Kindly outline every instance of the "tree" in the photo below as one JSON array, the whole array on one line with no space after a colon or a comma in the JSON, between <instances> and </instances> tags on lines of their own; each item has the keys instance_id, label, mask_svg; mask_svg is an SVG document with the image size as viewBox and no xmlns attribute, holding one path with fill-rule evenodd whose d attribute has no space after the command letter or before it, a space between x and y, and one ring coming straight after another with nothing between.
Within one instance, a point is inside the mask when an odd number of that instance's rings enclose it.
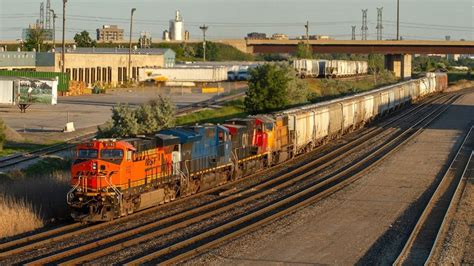
<instances>
[{"instance_id":1,"label":"tree","mask_svg":"<svg viewBox=\"0 0 474 266\"><path fill-rule=\"evenodd\" d=\"M369 54L368 59L368 69L370 74L373 74L374 80L374 84L377 84L377 76L378 76L380 72L384 70L384 59L383 55L377 54Z\"/></svg>"},{"instance_id":2,"label":"tree","mask_svg":"<svg viewBox=\"0 0 474 266\"><path fill-rule=\"evenodd\" d=\"M294 78L296 77L296 71L292 68L288 66L285 66L287 72L287 76L290 80L288 84L287 91L287 98L288 96L289 105L295 105L304 103L308 101L309 95L310 93L308 83L304 80L298 78Z\"/></svg>"},{"instance_id":3,"label":"tree","mask_svg":"<svg viewBox=\"0 0 474 266\"><path fill-rule=\"evenodd\" d=\"M92 47L96 46L96 41L92 39L87 31L82 31L81 33L77 33L74 37L74 40L77 46L80 47Z\"/></svg>"},{"instance_id":4,"label":"tree","mask_svg":"<svg viewBox=\"0 0 474 266\"><path fill-rule=\"evenodd\" d=\"M297 104L307 101L308 89L306 83L297 79L293 69L287 64L265 64L250 71L249 89L246 93L246 97L244 102L247 112L254 114L263 113L278 110L286 107L289 105Z\"/></svg>"},{"instance_id":5,"label":"tree","mask_svg":"<svg viewBox=\"0 0 474 266\"><path fill-rule=\"evenodd\" d=\"M48 47L43 47L45 31L42 29L37 28L39 29L28 29L28 33L26 41L24 45L27 50L31 51L36 48L39 53L41 49L41 48L45 48L46 51Z\"/></svg>"},{"instance_id":6,"label":"tree","mask_svg":"<svg viewBox=\"0 0 474 266\"><path fill-rule=\"evenodd\" d=\"M222 49L216 45L218 44L208 41L206 41L206 60L209 61L218 61L222 59L221 54L222 56L221 50ZM200 59L203 58L204 53L203 44L198 42L196 51L195 56Z\"/></svg>"},{"instance_id":7,"label":"tree","mask_svg":"<svg viewBox=\"0 0 474 266\"><path fill-rule=\"evenodd\" d=\"M98 137L113 137L117 138L134 136L140 134L148 134L156 132L162 129L174 126L175 112L175 108L170 99L161 97L157 98L159 99L149 101L148 103L141 105L136 109L131 108L127 105L120 104L113 109L112 119L102 126L98 128Z\"/></svg>"},{"instance_id":8,"label":"tree","mask_svg":"<svg viewBox=\"0 0 474 266\"><path fill-rule=\"evenodd\" d=\"M313 57L311 49L311 47L307 44L303 42L299 42L301 43L298 43L296 51L296 57L299 59L312 59Z\"/></svg>"}]
</instances>

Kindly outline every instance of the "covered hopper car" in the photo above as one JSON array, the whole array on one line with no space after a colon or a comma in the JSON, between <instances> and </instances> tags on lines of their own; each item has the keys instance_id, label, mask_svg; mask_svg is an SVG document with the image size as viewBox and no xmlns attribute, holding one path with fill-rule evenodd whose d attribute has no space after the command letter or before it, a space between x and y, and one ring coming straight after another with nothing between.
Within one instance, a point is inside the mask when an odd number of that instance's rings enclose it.
<instances>
[{"instance_id":1,"label":"covered hopper car","mask_svg":"<svg viewBox=\"0 0 474 266\"><path fill-rule=\"evenodd\" d=\"M447 86L446 74L429 73L426 77L397 84L370 91L325 102L298 107L275 113L230 120L222 125L208 124L173 128L160 131L154 135L125 139L98 139L76 145L76 158L72 167L71 189L66 197L74 219L85 222L112 220L134 212L196 193L254 173L260 169L280 163L307 152L324 143L363 126L374 119L412 102L426 95L444 90Z\"/></svg>"}]
</instances>

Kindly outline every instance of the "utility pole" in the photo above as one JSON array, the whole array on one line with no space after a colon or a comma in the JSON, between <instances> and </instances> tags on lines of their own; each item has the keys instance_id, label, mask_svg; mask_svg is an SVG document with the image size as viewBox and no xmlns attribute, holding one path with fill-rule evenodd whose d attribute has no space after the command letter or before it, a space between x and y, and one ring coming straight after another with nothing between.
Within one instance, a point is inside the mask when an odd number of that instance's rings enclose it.
<instances>
[{"instance_id":1,"label":"utility pole","mask_svg":"<svg viewBox=\"0 0 474 266\"><path fill-rule=\"evenodd\" d=\"M206 31L208 30L208 26L206 26L205 23L202 27L201 25L200 28L203 32L203 61L206 61Z\"/></svg>"},{"instance_id":2,"label":"utility pole","mask_svg":"<svg viewBox=\"0 0 474 266\"><path fill-rule=\"evenodd\" d=\"M400 5L399 0L397 0L397 32L396 39L399 40L400 40L400 31L399 33L400 26L399 28L400 22Z\"/></svg>"},{"instance_id":3,"label":"utility pole","mask_svg":"<svg viewBox=\"0 0 474 266\"><path fill-rule=\"evenodd\" d=\"M67 0L63 0L63 13L62 38L62 42L61 61L61 72L64 73L65 73L65 36L66 18L66 6Z\"/></svg>"},{"instance_id":4,"label":"utility pole","mask_svg":"<svg viewBox=\"0 0 474 266\"><path fill-rule=\"evenodd\" d=\"M367 40L367 33L368 29L367 22L367 15L368 9L363 9L362 12L362 25L361 29L362 33L362 40Z\"/></svg>"},{"instance_id":5,"label":"utility pole","mask_svg":"<svg viewBox=\"0 0 474 266\"><path fill-rule=\"evenodd\" d=\"M350 27L352 27L352 36L351 40L356 40L356 26L355 25Z\"/></svg>"},{"instance_id":6,"label":"utility pole","mask_svg":"<svg viewBox=\"0 0 474 266\"><path fill-rule=\"evenodd\" d=\"M383 7L379 8L377 8L377 27L376 25L377 33L377 40L382 40L383 38L382 29L383 31L382 17L383 11Z\"/></svg>"},{"instance_id":7,"label":"utility pole","mask_svg":"<svg viewBox=\"0 0 474 266\"><path fill-rule=\"evenodd\" d=\"M55 28L55 23L57 16L54 10L52 9L50 9L51 14L52 12L53 26L53 48L55 48L56 33Z\"/></svg>"},{"instance_id":8,"label":"utility pole","mask_svg":"<svg viewBox=\"0 0 474 266\"><path fill-rule=\"evenodd\" d=\"M131 11L130 28L129 48L129 52L128 69L128 81L131 81L131 61L132 43L132 37L133 21L133 17L134 13L136 10L136 8L132 8Z\"/></svg>"},{"instance_id":9,"label":"utility pole","mask_svg":"<svg viewBox=\"0 0 474 266\"><path fill-rule=\"evenodd\" d=\"M306 41L307 45L306 46L308 54L311 54L311 48L309 42L309 21L307 21L306 25L305 23L306 35Z\"/></svg>"}]
</instances>

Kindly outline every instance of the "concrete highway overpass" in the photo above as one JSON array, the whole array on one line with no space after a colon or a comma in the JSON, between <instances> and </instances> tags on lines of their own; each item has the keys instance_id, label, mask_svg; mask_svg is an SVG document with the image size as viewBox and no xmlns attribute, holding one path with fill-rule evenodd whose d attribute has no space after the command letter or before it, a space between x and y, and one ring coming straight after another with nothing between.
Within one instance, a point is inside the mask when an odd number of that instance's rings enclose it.
<instances>
[{"instance_id":1,"label":"concrete highway overpass","mask_svg":"<svg viewBox=\"0 0 474 266\"><path fill-rule=\"evenodd\" d=\"M314 53L341 53L364 54L376 53L381 54L474 54L474 41L382 41L377 41L373 40L363 41L339 40L310 40L309 43L312 47ZM301 40L247 40L247 51L253 53L291 53L295 51L297 46L300 42L307 42Z\"/></svg>"},{"instance_id":2,"label":"concrete highway overpass","mask_svg":"<svg viewBox=\"0 0 474 266\"><path fill-rule=\"evenodd\" d=\"M360 54L385 54L385 68L394 72L396 76L405 79L411 77L412 69L411 63L413 54L474 54L474 42L470 41L376 41L372 40L364 41L340 40L310 40L309 42L314 53L326 54L337 53ZM294 53L301 40L247 40L247 51L255 54L268 53Z\"/></svg>"}]
</instances>

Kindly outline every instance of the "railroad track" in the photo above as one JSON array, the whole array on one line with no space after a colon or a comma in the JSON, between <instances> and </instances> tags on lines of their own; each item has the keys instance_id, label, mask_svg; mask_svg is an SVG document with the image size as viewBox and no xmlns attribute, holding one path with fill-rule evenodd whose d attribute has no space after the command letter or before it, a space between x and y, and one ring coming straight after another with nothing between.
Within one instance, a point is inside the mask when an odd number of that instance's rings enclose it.
<instances>
[{"instance_id":1,"label":"railroad track","mask_svg":"<svg viewBox=\"0 0 474 266\"><path fill-rule=\"evenodd\" d=\"M72 149L78 143L92 139L97 134L93 133L89 134L75 138L63 144L59 144L47 147L33 151L17 154L11 156L0 158L0 171L7 170L12 167L20 164L29 161L35 160L44 156L55 154ZM233 100L243 96L244 93L235 94L211 99L202 102L191 104L191 105L179 108L176 113L177 116L181 116L196 112L203 109L213 105L221 104L225 102Z\"/></svg>"},{"instance_id":2,"label":"railroad track","mask_svg":"<svg viewBox=\"0 0 474 266\"><path fill-rule=\"evenodd\" d=\"M44 254L24 259L21 263L43 264L51 262L58 263L82 263L98 259L105 255L119 252L126 248L132 248L141 243L146 243L186 229L200 223L204 223L216 216L223 215L236 209L238 204L246 206L256 202L265 202L261 199L276 197L274 193L284 191L293 187L294 191L267 202L265 206L255 207L254 211L245 212L230 216L238 218L190 235L171 238L179 239L177 243L170 242L162 244L162 249L142 257L138 255L126 262L136 263L153 261L168 254L183 251L175 260L180 260L193 255L197 252L195 248L189 248L191 244L202 243L198 250L211 247L223 241L260 225L333 192L358 178L365 168L386 156L422 128L421 121L416 126L402 127L392 125L404 120L408 124L418 119L425 112L423 121L431 121L447 107L442 105L429 105L429 103L452 103L458 95L442 95L429 100L427 105L412 107L409 113L401 114L378 126L367 130L353 141L347 143L312 162L277 177L265 178L250 186L238 189L229 189L219 194L223 196L200 206L144 224L91 241L69 247L60 245ZM0 258L17 256L49 244L59 243L68 239L80 236L87 232L97 231L137 217L133 215L121 219L76 230L71 232L57 235L36 237L30 241L21 239L0 245ZM366 150L357 161L350 160L337 169L328 170L335 164L365 145ZM212 241L203 241L217 234L228 230L232 230L225 238L217 238ZM217 188L203 193L215 193L223 189ZM156 212L158 207L137 214ZM329 172L321 177L313 178L318 173ZM245 227L241 225L254 221L253 226ZM377 139L381 144L373 145L372 139ZM239 180L225 188L230 188L242 180ZM241 229L232 231L236 226ZM188 199L181 199L171 204Z\"/></svg>"},{"instance_id":3,"label":"railroad track","mask_svg":"<svg viewBox=\"0 0 474 266\"><path fill-rule=\"evenodd\" d=\"M288 215L300 208L320 200L347 186L360 178L368 171L407 142L417 135L428 125L448 108L440 106L431 112L414 125L402 131L389 141L384 144L369 152L365 157L342 170L328 175L320 179L316 182L308 185L259 209L249 213L239 218L223 224L210 230L203 231L199 234L190 237L156 251L125 262L130 265L146 263L161 263L166 265L176 263L201 253L210 248L215 247L233 238L238 237L274 220ZM299 177L304 177L311 173L311 171L302 173Z\"/></svg>"},{"instance_id":4,"label":"railroad track","mask_svg":"<svg viewBox=\"0 0 474 266\"><path fill-rule=\"evenodd\" d=\"M179 108L178 113L177 111L177 116L181 116L196 112L214 105L222 104L222 103L234 100L239 98L245 96L245 95L244 91L240 93L216 98L212 98L208 100L196 103L183 107Z\"/></svg>"},{"instance_id":5,"label":"railroad track","mask_svg":"<svg viewBox=\"0 0 474 266\"><path fill-rule=\"evenodd\" d=\"M29 161L37 159L44 156L50 155L69 150L77 143L82 142L95 136L95 132L94 134L89 134L75 138L71 140L67 143L54 145L29 152L14 155L6 157L0 158L0 171L7 169L19 164Z\"/></svg>"},{"instance_id":6,"label":"railroad track","mask_svg":"<svg viewBox=\"0 0 474 266\"><path fill-rule=\"evenodd\" d=\"M421 265L427 262L434 263L432 255L433 253L442 249L441 235L445 234L448 230L451 217L455 213L458 200L461 198L463 189L465 184L465 179L468 167L472 168L474 163L472 157L474 146L474 127L471 127L459 149L456 155L453 159L448 169L440 181L430 199L419 218L402 250L393 265Z\"/></svg>"}]
</instances>

